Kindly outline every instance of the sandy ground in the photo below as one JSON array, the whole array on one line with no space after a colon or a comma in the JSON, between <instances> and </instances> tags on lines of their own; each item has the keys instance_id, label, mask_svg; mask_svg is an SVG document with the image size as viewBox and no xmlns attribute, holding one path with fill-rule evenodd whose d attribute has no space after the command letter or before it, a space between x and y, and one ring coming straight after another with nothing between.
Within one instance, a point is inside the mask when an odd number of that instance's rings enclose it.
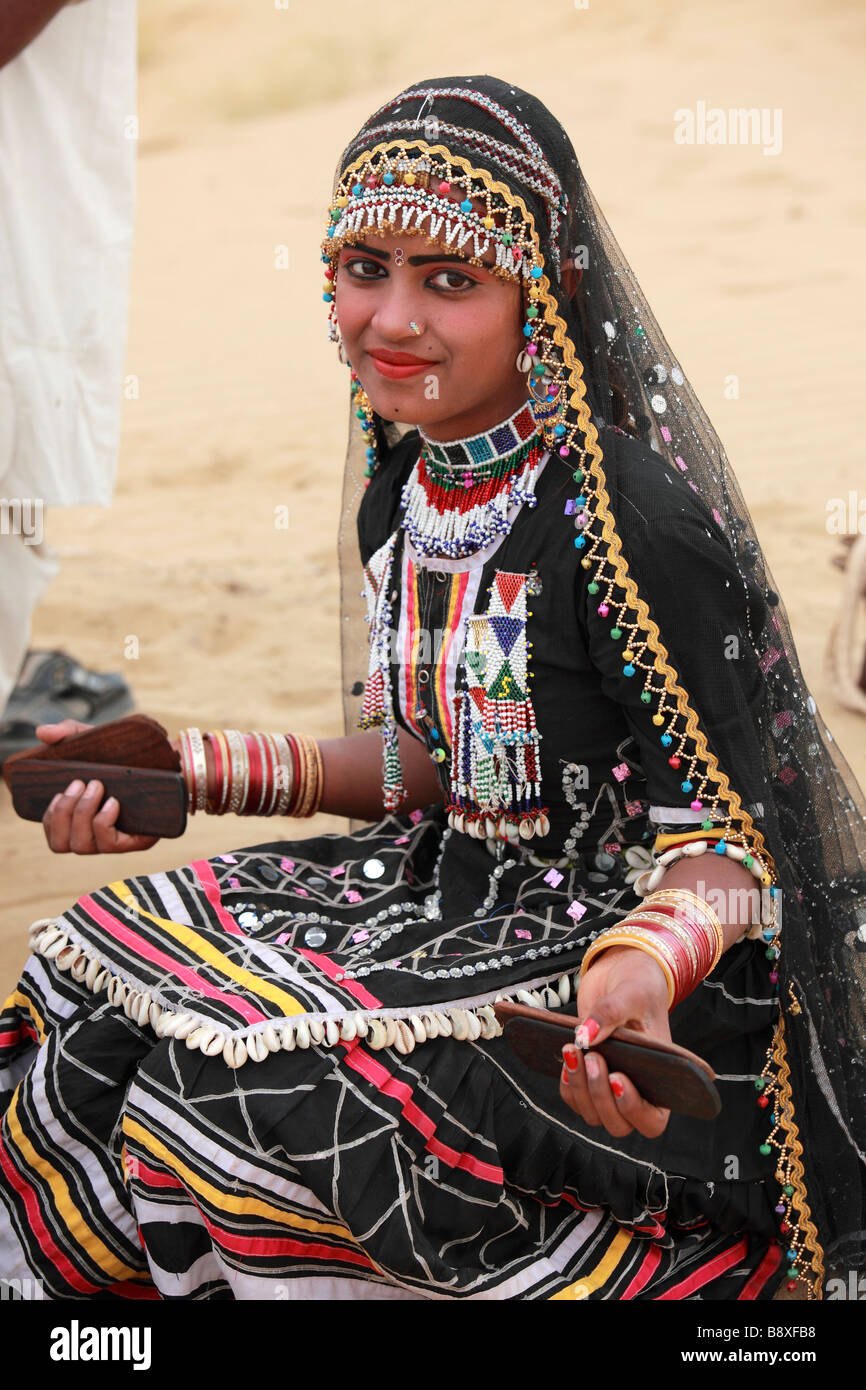
<instances>
[{"instance_id":1,"label":"sandy ground","mask_svg":"<svg viewBox=\"0 0 866 1390\"><path fill-rule=\"evenodd\" d=\"M126 401L117 495L112 508L53 511L46 534L62 555L62 569L36 614L33 645L65 647L92 668L124 670L142 709L174 731L186 724L304 730L326 736L340 731L335 534L347 412L347 379L326 339L317 252L335 162L347 140L379 102L418 77L491 71L539 93L570 131L592 187L640 278L674 351L694 381L738 473L792 621L806 677L825 719L862 782L866 782L865 720L840 708L822 665L827 631L838 607L842 575L830 564L839 542L826 530L827 501L863 484L862 440L851 410L863 373L863 108L861 87L866 21L854 4L826 3L795 15L785 3L595 3L582 10L565 0L489 5L442 0L434 7L393 3L253 5L243 0L148 0L142 5L139 194L127 370L139 380L139 398ZM105 882L276 837L276 823L196 817L183 840L110 861L49 854L39 827L15 818L4 786L0 792L0 983L11 987L26 950L26 926ZM699 103L783 110L783 151L769 157L757 146L677 145L673 111ZM284 826L290 836L341 827L324 818ZM289 530L274 529L274 507L289 506ZM273 268L278 244L289 247L289 270ZM737 400L723 394L732 374L740 382Z\"/></svg>"}]
</instances>

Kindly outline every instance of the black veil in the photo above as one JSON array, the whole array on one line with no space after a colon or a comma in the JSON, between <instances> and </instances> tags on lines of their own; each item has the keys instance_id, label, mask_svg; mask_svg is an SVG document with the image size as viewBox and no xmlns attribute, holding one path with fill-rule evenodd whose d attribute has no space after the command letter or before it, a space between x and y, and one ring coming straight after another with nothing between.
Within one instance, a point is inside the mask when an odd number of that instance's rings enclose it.
<instances>
[{"instance_id":1,"label":"black veil","mask_svg":"<svg viewBox=\"0 0 866 1390\"><path fill-rule=\"evenodd\" d=\"M697 758L731 833L762 858L784 904L778 965L780 1010L767 1072L780 1199L813 1292L820 1293L825 1273L858 1268L863 1261L866 1136L866 803L804 682L789 623L732 468L694 390L674 357L582 174L566 131L535 96L489 76L429 79L415 84L374 113L342 154L333 189L337 195L347 169L405 154L447 159L526 218L545 278L539 282L548 333L543 357L566 402L567 438L592 479L590 557L635 624L655 692L683 717ZM613 426L647 444L661 470L677 471L698 494L726 539L749 599L751 654L762 676L760 709L729 712L753 721L762 754L759 829L736 791L755 788L754 768L722 730L701 729L678 682L661 632L629 573L629 556L610 505L598 430ZM400 432L374 414L354 381L340 535L344 707L347 732L355 732L367 662L356 517L368 468L385 458Z\"/></svg>"}]
</instances>

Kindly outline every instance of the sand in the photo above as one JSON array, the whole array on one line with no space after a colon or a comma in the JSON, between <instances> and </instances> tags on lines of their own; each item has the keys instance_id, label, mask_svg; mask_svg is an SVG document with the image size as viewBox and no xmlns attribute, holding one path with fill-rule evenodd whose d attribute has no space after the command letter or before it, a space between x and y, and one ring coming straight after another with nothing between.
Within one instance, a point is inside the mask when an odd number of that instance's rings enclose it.
<instances>
[{"instance_id":1,"label":"sand","mask_svg":"<svg viewBox=\"0 0 866 1390\"><path fill-rule=\"evenodd\" d=\"M125 403L118 486L113 507L49 511L46 536L62 555L62 569L34 617L33 645L63 647L91 667L125 672L140 708L174 732L186 724L303 730L329 737L340 731L336 522L347 413L347 379L326 339L317 254L333 170L344 143L377 104L417 77L490 71L538 92L569 129L591 184L679 359L695 383L740 478L792 622L808 685L861 782L866 780L863 718L840 708L823 667L825 638L838 606L843 577L830 563L840 544L826 529L827 502L863 485L860 431L848 412L863 373L863 106L861 92L866 23L854 4L828 3L796 15L783 3L636 4L479 3L287 5L147 0L141 34L139 193L127 366L139 394ZM26 954L26 927L108 881L279 837L277 822L195 817L185 837L136 855L96 859L49 853L40 827L15 818L5 787L0 790L0 978L9 989ZM700 103L783 110L783 150L675 143L673 111ZM286 837L341 828L333 817L282 825ZM289 529L274 528L274 507L289 507ZM275 247L288 246L289 269L275 270ZM730 376L738 378L738 399L724 394Z\"/></svg>"}]
</instances>

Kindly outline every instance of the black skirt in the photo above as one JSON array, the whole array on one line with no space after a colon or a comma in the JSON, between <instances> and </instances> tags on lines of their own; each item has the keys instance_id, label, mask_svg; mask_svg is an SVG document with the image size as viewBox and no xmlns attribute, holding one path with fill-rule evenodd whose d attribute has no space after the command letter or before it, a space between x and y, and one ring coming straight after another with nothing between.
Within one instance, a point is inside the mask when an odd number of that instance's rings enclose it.
<instances>
[{"instance_id":1,"label":"black skirt","mask_svg":"<svg viewBox=\"0 0 866 1390\"><path fill-rule=\"evenodd\" d=\"M656 832L689 824L681 782L588 594L562 511L575 486L555 455L539 478L537 500L474 577L415 564L401 541L394 556L394 716L437 755L445 804L451 794L449 710L460 676L446 644L424 654L406 646L416 611L428 627L448 630L449 612L482 610L497 573L533 581L527 622L542 797L551 828L541 840L479 841L449 826L443 803L348 834L260 844L174 870L118 881L82 898L57 920L36 925L34 953L0 1023L4 1087L2 1264L9 1277L38 1275L56 1298L136 1291L163 1297L769 1298L783 1277L779 1200L758 1084L779 1006L762 943L742 940L671 1017L672 1035L714 1066L724 1106L713 1124L673 1115L660 1139L616 1138L586 1126L560 1101L556 1084L526 1070L498 1032L491 1006L499 994L572 1009L579 966L589 941L638 904L632 881L647 864ZM642 588L678 637L673 658L722 764L732 740L751 749L755 672L743 662L718 662L719 635L745 629L747 598L727 549L687 487L672 479L642 544ZM387 538L414 443L408 435L391 466L374 477L359 520L365 564ZM625 457L611 473L624 526L642 524L649 471ZM753 782L737 789L758 823L765 769L745 756ZM685 603L665 577L676 562L702 601Z\"/></svg>"}]
</instances>

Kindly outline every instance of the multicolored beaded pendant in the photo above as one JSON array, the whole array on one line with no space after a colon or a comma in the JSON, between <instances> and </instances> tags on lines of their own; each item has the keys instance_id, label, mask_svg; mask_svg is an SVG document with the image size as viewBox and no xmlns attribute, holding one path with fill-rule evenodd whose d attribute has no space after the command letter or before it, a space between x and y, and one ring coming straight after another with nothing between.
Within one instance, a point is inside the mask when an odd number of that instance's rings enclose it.
<instances>
[{"instance_id":1,"label":"multicolored beaded pendant","mask_svg":"<svg viewBox=\"0 0 866 1390\"><path fill-rule=\"evenodd\" d=\"M456 696L452 755L451 798L447 805L451 827L477 838L529 839L549 832L549 821L541 800L541 774L538 747L540 738L530 697L526 628L529 575L498 570L490 590L491 597L487 613L467 618L465 654L466 688Z\"/></svg>"}]
</instances>

